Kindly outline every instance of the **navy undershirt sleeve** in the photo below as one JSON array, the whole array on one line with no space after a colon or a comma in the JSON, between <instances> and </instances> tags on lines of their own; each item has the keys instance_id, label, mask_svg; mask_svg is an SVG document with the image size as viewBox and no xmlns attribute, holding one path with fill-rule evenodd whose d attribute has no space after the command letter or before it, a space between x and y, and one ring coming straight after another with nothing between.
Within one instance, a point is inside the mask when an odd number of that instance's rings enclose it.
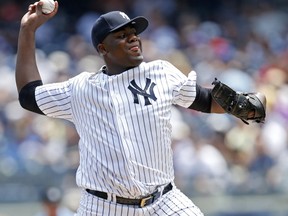
<instances>
[{"instance_id":1,"label":"navy undershirt sleeve","mask_svg":"<svg viewBox=\"0 0 288 216\"><path fill-rule=\"evenodd\" d=\"M212 98L211 93L212 89L205 88L200 86L201 85L196 84L196 97L194 101L190 107L188 108L191 109L199 111L206 113L211 113L211 108Z\"/></svg>"},{"instance_id":2,"label":"navy undershirt sleeve","mask_svg":"<svg viewBox=\"0 0 288 216\"><path fill-rule=\"evenodd\" d=\"M42 81L41 80L38 80L30 82L27 84L20 90L19 95L19 100L20 104L23 108L36 113L43 115L45 115L39 108L36 102L35 95L35 90L37 86L43 85Z\"/></svg>"}]
</instances>

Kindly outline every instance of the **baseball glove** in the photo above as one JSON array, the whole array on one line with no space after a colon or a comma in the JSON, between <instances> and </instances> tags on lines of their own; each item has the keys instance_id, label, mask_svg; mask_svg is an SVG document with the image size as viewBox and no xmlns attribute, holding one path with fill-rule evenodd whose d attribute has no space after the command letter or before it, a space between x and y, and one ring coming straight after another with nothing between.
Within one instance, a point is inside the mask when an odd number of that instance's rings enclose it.
<instances>
[{"instance_id":1,"label":"baseball glove","mask_svg":"<svg viewBox=\"0 0 288 216\"><path fill-rule=\"evenodd\" d=\"M228 113L236 117L241 119L244 123L249 124L248 121L259 123L264 123L266 115L266 98L264 94L258 93L247 93L237 92L232 89L215 78L214 82L212 83L214 86L211 93L214 100Z\"/></svg>"}]
</instances>

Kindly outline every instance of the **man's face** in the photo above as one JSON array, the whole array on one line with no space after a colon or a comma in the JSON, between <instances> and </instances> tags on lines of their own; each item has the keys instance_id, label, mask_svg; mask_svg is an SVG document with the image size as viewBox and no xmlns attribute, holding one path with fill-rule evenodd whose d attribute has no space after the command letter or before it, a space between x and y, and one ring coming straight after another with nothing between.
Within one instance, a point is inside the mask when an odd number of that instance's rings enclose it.
<instances>
[{"instance_id":1,"label":"man's face","mask_svg":"<svg viewBox=\"0 0 288 216\"><path fill-rule=\"evenodd\" d=\"M136 30L131 27L126 27L116 32L111 33L106 37L102 43L103 47L100 51L104 57L105 60L108 67L128 69L134 67L138 66L143 60L142 51L142 47L140 38L136 34Z\"/></svg>"}]
</instances>

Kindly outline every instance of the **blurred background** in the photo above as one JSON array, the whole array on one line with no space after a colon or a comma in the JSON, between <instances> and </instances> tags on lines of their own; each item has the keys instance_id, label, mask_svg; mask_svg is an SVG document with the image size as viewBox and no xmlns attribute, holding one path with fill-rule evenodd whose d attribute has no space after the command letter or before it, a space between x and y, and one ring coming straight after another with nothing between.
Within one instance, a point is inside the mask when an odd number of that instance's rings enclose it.
<instances>
[{"instance_id":1,"label":"blurred background","mask_svg":"<svg viewBox=\"0 0 288 216\"><path fill-rule=\"evenodd\" d=\"M186 74L195 69L198 75L198 83L209 88L215 77L238 91L259 91L267 96L267 116L265 124L245 124L240 120L229 115L205 114L176 107L173 111L173 141L176 181L179 188L186 194L201 208L206 216L288 216L288 210L288 59L288 2L284 0L149 0L83 0L79 1L59 0L60 9L57 15L37 31L37 62L45 83L65 80L83 71L97 71L103 63L91 45L90 36L91 26L101 13L116 10L124 11L131 17L143 15L149 19L151 25L141 36L143 43L145 60L162 59L168 60ZM0 197L0 216L38 216L48 209L59 208L59 215L64 216L72 215L78 205L79 191L75 183L75 174L78 164L78 136L73 126L68 122L43 117L24 110L18 105L14 74L18 32L21 18L26 12L31 0L0 0Z\"/></svg>"}]
</instances>

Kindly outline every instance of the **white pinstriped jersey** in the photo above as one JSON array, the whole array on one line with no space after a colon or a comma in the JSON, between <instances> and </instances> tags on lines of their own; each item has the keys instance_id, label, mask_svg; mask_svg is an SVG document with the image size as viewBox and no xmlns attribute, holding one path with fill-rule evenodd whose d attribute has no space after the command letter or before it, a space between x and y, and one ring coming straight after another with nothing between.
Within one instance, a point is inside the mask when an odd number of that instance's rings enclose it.
<instances>
[{"instance_id":1,"label":"white pinstriped jersey","mask_svg":"<svg viewBox=\"0 0 288 216\"><path fill-rule=\"evenodd\" d=\"M47 116L66 119L73 122L80 137L79 145L80 163L76 176L78 186L115 194L122 197L137 198L153 192L157 186L166 184L174 180L174 175L171 142L171 126L170 121L172 104L188 107L193 103L196 95L196 74L193 70L187 77L172 65L165 61L158 60L147 63L143 62L137 67L126 71L120 74L108 76L101 70L96 73L84 72L64 82L43 85L36 88L36 100L39 107Z\"/></svg>"}]
</instances>

